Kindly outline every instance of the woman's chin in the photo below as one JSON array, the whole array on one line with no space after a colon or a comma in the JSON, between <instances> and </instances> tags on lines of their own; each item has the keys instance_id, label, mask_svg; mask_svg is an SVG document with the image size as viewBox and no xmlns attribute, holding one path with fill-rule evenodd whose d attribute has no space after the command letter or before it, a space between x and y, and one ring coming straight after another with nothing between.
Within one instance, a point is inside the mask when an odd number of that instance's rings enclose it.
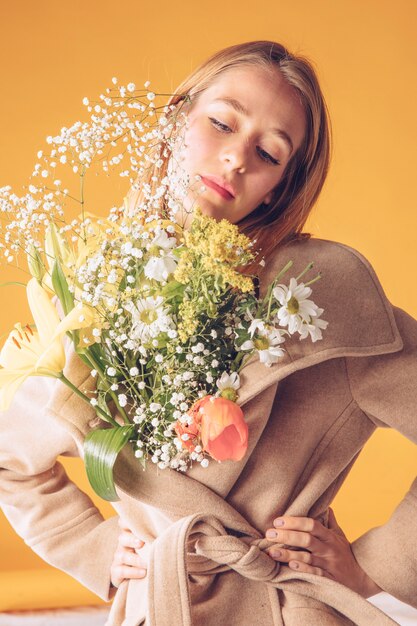
<instances>
[{"instance_id":1,"label":"woman's chin","mask_svg":"<svg viewBox=\"0 0 417 626\"><path fill-rule=\"evenodd\" d=\"M200 200L196 202L195 207L199 207L203 215L210 217L219 221L224 218L228 218L228 213L225 206L215 206L209 202L205 202L203 198L200 198Z\"/></svg>"},{"instance_id":2,"label":"woman's chin","mask_svg":"<svg viewBox=\"0 0 417 626\"><path fill-rule=\"evenodd\" d=\"M222 206L216 206L201 196L197 199L195 199L191 204L186 203L183 209L177 212L175 216L175 221L183 228L188 229L192 221L195 210L199 208L204 216L210 217L218 221L222 219L228 219L231 221L226 207Z\"/></svg>"}]
</instances>

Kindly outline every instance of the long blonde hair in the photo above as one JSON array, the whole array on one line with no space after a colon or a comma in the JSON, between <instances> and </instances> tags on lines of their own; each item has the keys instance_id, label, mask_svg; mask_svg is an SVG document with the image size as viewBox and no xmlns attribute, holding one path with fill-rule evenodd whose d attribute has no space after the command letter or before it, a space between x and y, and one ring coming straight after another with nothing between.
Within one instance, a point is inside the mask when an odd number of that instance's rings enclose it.
<instances>
[{"instance_id":1,"label":"long blonde hair","mask_svg":"<svg viewBox=\"0 0 417 626\"><path fill-rule=\"evenodd\" d=\"M169 104L177 105L195 99L221 74L228 69L244 65L259 66L268 69L277 68L286 80L297 92L305 112L306 122L306 133L301 146L290 159L283 177L275 189L269 205L261 204L251 213L239 222L240 230L256 241L263 255L267 257L277 245L296 239L309 238L311 234L302 232L303 227L323 186L328 171L331 147L331 129L327 107L313 66L305 57L291 54L284 46L276 42L260 40L234 45L221 50L210 57L198 67L179 85L170 99ZM157 177L161 178L166 172L168 157L163 167L158 170ZM149 178L155 175L156 171L150 171Z\"/></svg>"}]
</instances>

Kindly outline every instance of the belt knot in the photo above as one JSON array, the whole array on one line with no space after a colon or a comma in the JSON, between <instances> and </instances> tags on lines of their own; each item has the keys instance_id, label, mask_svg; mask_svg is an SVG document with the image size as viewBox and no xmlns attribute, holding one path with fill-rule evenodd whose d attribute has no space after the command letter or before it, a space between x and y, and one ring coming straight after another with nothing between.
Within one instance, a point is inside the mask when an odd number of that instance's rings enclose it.
<instances>
[{"instance_id":1,"label":"belt knot","mask_svg":"<svg viewBox=\"0 0 417 626\"><path fill-rule=\"evenodd\" d=\"M224 565L229 567L248 579L264 582L270 581L276 576L280 569L280 565L258 546L259 540L255 539L249 545L237 537L225 534L217 535L203 535L198 538L195 544L195 552L200 555L216 563Z\"/></svg>"}]
</instances>

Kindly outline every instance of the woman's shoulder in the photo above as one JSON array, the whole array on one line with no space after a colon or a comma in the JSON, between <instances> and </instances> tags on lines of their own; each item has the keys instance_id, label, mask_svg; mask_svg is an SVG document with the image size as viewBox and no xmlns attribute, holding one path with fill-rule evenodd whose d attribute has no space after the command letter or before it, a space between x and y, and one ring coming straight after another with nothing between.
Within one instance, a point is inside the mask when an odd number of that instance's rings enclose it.
<instances>
[{"instance_id":1,"label":"woman's shoulder","mask_svg":"<svg viewBox=\"0 0 417 626\"><path fill-rule=\"evenodd\" d=\"M351 246L341 242L333 240L314 237L294 239L276 247L270 257L270 261L274 262L278 258L293 256L300 258L314 256L326 262L334 262L338 263L347 262L355 263L357 262L371 265L363 253Z\"/></svg>"},{"instance_id":2,"label":"woman's shoulder","mask_svg":"<svg viewBox=\"0 0 417 626\"><path fill-rule=\"evenodd\" d=\"M326 285L333 287L341 282L346 289L351 283L352 286L362 284L369 289L369 281L378 292L382 287L371 262L363 253L351 246L334 240L311 237L310 238L296 239L276 247L270 256L261 280L263 284L268 284L288 262L292 260L292 266L288 273L292 276L296 276L301 273L308 264L312 262L312 269L302 277L306 283L319 273L322 277L326 276Z\"/></svg>"},{"instance_id":3,"label":"woman's shoulder","mask_svg":"<svg viewBox=\"0 0 417 626\"><path fill-rule=\"evenodd\" d=\"M307 239L295 240L277 248L271 256L261 280L261 295L288 262L292 260L292 265L286 274L279 281L288 284L291 277L297 278L302 275L298 282L309 283L319 274L320 278L311 285L312 291L311 298L319 307L324 309L323 318L329 322L329 327L326 331L326 343L337 345L370 345L391 346L397 350L401 343L391 304L371 263L363 254L351 246L335 241L311 237ZM314 265L309 271L303 272L310 262Z\"/></svg>"}]
</instances>

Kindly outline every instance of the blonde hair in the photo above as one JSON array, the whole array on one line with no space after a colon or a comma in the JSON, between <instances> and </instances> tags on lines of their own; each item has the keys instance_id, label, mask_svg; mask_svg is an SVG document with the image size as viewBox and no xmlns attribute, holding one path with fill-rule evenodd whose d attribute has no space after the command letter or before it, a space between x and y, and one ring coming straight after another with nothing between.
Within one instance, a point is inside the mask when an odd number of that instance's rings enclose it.
<instances>
[{"instance_id":1,"label":"blonde hair","mask_svg":"<svg viewBox=\"0 0 417 626\"><path fill-rule=\"evenodd\" d=\"M306 58L292 54L279 43L261 40L234 45L221 50L210 57L192 72L178 87L175 94L170 98L169 103L174 105L195 100L220 74L232 68L250 65L271 69L276 68L297 93L305 112L306 124L305 136L301 146L292 156L287 166L283 177L275 189L269 205L261 204L251 213L239 222L240 230L257 242L257 248L261 249L263 255L267 257L277 245L296 239L310 238L311 234L301 232L311 210L322 188L328 171L331 147L331 129L327 107L313 66ZM166 167L159 169L159 177L163 176L166 171Z\"/></svg>"}]
</instances>

